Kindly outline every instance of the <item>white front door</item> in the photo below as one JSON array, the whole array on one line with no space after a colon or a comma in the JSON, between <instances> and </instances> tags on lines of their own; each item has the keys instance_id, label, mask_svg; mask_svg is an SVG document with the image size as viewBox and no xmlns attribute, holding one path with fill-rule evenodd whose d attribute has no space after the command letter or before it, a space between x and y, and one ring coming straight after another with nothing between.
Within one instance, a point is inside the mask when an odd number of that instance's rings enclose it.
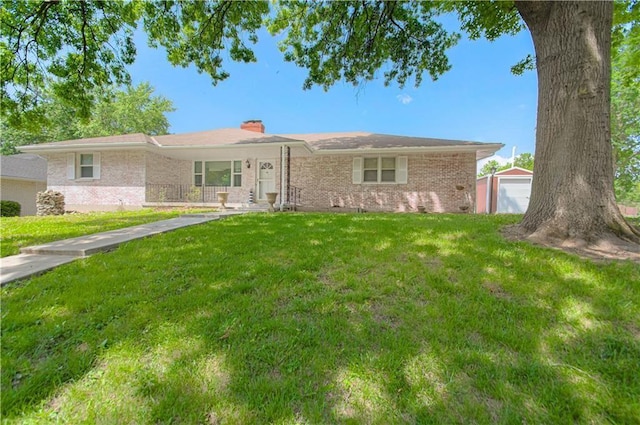
<instances>
[{"instance_id":1,"label":"white front door","mask_svg":"<svg viewBox=\"0 0 640 425\"><path fill-rule=\"evenodd\" d=\"M276 191L275 176L275 161L258 161L258 187L257 191L258 195L258 200L266 200L266 193Z\"/></svg>"}]
</instances>

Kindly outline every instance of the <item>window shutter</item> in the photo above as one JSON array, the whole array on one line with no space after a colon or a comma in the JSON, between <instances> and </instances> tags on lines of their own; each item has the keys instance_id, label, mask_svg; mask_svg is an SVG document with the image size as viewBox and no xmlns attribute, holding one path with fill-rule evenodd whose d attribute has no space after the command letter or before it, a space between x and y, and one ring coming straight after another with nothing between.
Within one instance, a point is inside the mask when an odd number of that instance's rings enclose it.
<instances>
[{"instance_id":1,"label":"window shutter","mask_svg":"<svg viewBox=\"0 0 640 425\"><path fill-rule=\"evenodd\" d=\"M75 157L76 157L75 153L68 153L67 156L67 179L72 180L76 179L75 178L76 169L75 162Z\"/></svg>"},{"instance_id":2,"label":"window shutter","mask_svg":"<svg viewBox=\"0 0 640 425\"><path fill-rule=\"evenodd\" d=\"M93 178L96 179L100 179L101 171L100 162L100 153L93 153Z\"/></svg>"},{"instance_id":3,"label":"window shutter","mask_svg":"<svg viewBox=\"0 0 640 425\"><path fill-rule=\"evenodd\" d=\"M408 178L408 157L396 157L396 183L407 184Z\"/></svg>"},{"instance_id":4,"label":"window shutter","mask_svg":"<svg viewBox=\"0 0 640 425\"><path fill-rule=\"evenodd\" d=\"M361 184L362 182L362 176L363 158L359 157L357 158L353 158L353 169L352 180L353 184Z\"/></svg>"}]
</instances>

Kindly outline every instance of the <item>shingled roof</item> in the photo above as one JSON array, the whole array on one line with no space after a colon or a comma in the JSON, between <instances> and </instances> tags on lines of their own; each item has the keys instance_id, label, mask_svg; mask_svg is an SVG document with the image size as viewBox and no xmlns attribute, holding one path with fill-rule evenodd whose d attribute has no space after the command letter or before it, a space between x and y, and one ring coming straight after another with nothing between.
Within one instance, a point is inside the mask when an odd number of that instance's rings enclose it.
<instances>
[{"instance_id":1,"label":"shingled roof","mask_svg":"<svg viewBox=\"0 0 640 425\"><path fill-rule=\"evenodd\" d=\"M392 135L366 132L316 133L304 134L268 134L258 131L252 131L236 128L226 128L206 131L156 136L150 136L140 133L126 135L81 139L35 145L24 147L25 151L42 152L52 149L70 149L75 147L94 148L133 148L151 146L160 149L164 148L197 147L202 148L262 144L297 144L305 146L308 150L320 153L330 153L389 150L418 151L435 151L440 150L449 151L476 151L476 158L480 159L491 155L503 146L503 144Z\"/></svg>"},{"instance_id":2,"label":"shingled roof","mask_svg":"<svg viewBox=\"0 0 640 425\"><path fill-rule=\"evenodd\" d=\"M47 178L47 164L45 159L39 156L31 154L15 154L17 155L4 156L0 156L0 173L2 178L36 181L41 181L46 182Z\"/></svg>"},{"instance_id":3,"label":"shingled roof","mask_svg":"<svg viewBox=\"0 0 640 425\"><path fill-rule=\"evenodd\" d=\"M287 138L306 141L314 150L337 150L401 148L442 147L463 146L483 146L487 144L479 142L453 140L402 136L363 132L345 132L343 133L326 133L304 134L284 134L282 136Z\"/></svg>"},{"instance_id":4,"label":"shingled roof","mask_svg":"<svg viewBox=\"0 0 640 425\"><path fill-rule=\"evenodd\" d=\"M260 143L289 143L295 141L278 135L266 134L264 133L234 128L221 129L197 132L156 136L154 138L160 146L197 146L238 145Z\"/></svg>"}]
</instances>

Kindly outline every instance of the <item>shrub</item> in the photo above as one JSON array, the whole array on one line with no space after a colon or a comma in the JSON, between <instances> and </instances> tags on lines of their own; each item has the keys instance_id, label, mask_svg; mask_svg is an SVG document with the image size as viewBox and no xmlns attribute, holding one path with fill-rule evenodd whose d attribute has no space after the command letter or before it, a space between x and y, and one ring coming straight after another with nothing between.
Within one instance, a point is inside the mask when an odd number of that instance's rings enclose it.
<instances>
[{"instance_id":1,"label":"shrub","mask_svg":"<svg viewBox=\"0 0 640 425\"><path fill-rule=\"evenodd\" d=\"M0 203L0 216L5 217L11 217L20 216L21 210L21 206L17 201L2 200Z\"/></svg>"}]
</instances>

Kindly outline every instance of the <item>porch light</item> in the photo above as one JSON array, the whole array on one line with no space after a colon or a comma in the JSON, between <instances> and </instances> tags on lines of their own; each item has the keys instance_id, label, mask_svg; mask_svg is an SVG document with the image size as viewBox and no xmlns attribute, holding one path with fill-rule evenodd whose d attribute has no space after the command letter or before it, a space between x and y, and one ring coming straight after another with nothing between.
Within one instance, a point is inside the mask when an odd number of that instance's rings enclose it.
<instances>
[{"instance_id":1,"label":"porch light","mask_svg":"<svg viewBox=\"0 0 640 425\"><path fill-rule=\"evenodd\" d=\"M246 168L250 168L251 163L250 163L249 159L246 159L245 162Z\"/></svg>"}]
</instances>

